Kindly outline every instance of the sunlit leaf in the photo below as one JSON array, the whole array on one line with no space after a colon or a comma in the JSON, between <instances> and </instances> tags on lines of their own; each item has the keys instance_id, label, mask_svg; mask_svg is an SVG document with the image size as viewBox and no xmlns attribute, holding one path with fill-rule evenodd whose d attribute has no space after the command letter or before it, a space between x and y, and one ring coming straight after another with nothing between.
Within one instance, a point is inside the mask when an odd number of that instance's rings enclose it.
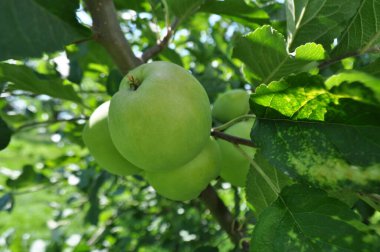
<instances>
[{"instance_id":1,"label":"sunlit leaf","mask_svg":"<svg viewBox=\"0 0 380 252\"><path fill-rule=\"evenodd\" d=\"M341 83L346 82L350 83L355 82L359 82L374 92L374 94L376 97L378 102L380 103L380 78L374 76L361 71L351 70L353 71L348 71L340 73L337 74L332 76L326 80L326 85L329 89L335 86L339 86Z\"/></svg>"},{"instance_id":2,"label":"sunlit leaf","mask_svg":"<svg viewBox=\"0 0 380 252\"><path fill-rule=\"evenodd\" d=\"M308 43L297 48L293 54L289 54L287 51L284 36L269 26L263 26L241 38L237 42L234 48L233 56L244 62L247 69L252 75L257 80L264 83L269 83L270 81L279 79L292 73L296 73L309 70L317 65L316 61L324 59L324 50L322 46L314 43Z\"/></svg>"},{"instance_id":3,"label":"sunlit leaf","mask_svg":"<svg viewBox=\"0 0 380 252\"><path fill-rule=\"evenodd\" d=\"M266 85L259 86L251 97L251 108L258 117L252 131L252 137L261 149L262 153L273 166L299 178L320 186L337 189L344 187L375 191L380 188L380 130L380 107L378 103L369 102L369 95L374 96L373 92L362 85L357 87L356 83L347 84L328 90L321 79L304 74L300 74ZM354 85L354 89L348 86Z\"/></svg>"}]
</instances>

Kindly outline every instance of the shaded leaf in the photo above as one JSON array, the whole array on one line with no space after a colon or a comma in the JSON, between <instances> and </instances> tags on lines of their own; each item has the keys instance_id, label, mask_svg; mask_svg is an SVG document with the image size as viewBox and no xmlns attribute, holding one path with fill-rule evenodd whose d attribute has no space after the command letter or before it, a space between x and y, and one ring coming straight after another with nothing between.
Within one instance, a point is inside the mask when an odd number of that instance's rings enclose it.
<instances>
[{"instance_id":1,"label":"shaded leaf","mask_svg":"<svg viewBox=\"0 0 380 252\"><path fill-rule=\"evenodd\" d=\"M280 81L273 82L267 86L263 85L259 86L251 97L251 108L257 117L251 136L261 149L262 153L273 166L299 178L320 186L333 189L348 188L353 188L362 190L375 191L380 189L380 126L380 111L379 104L369 103L367 96L371 91L360 86L353 89L344 85L327 90L320 78L303 74L291 76Z\"/></svg>"},{"instance_id":2,"label":"shaded leaf","mask_svg":"<svg viewBox=\"0 0 380 252\"><path fill-rule=\"evenodd\" d=\"M64 46L73 42L84 38L90 34L76 21L75 11L79 6L79 0L73 0L64 1L56 0L2 0L0 3L0 32L2 35L0 38L0 60L13 59L19 59L29 57L38 57L45 53L53 52L64 49Z\"/></svg>"},{"instance_id":3,"label":"shaded leaf","mask_svg":"<svg viewBox=\"0 0 380 252\"><path fill-rule=\"evenodd\" d=\"M111 69L115 67L115 65L109 54L107 52L100 44L94 41L88 41L88 42L75 46L69 46L66 51L67 55L70 60L70 62L73 61L77 62L79 68L80 67L82 72L87 70L94 71L98 71L99 67L97 65L105 66Z\"/></svg>"},{"instance_id":4,"label":"shaded leaf","mask_svg":"<svg viewBox=\"0 0 380 252\"><path fill-rule=\"evenodd\" d=\"M205 89L208 95L211 102L214 102L218 94L224 92L229 84L228 82L220 78L221 72L216 69L211 67L207 67L201 76L196 73L195 72L195 76L199 81Z\"/></svg>"},{"instance_id":5,"label":"shaded leaf","mask_svg":"<svg viewBox=\"0 0 380 252\"><path fill-rule=\"evenodd\" d=\"M4 211L11 212L13 208L14 204L14 198L12 194L11 193L7 193L0 197L0 211Z\"/></svg>"},{"instance_id":6,"label":"shaded leaf","mask_svg":"<svg viewBox=\"0 0 380 252\"><path fill-rule=\"evenodd\" d=\"M19 89L32 92L36 94L45 94L53 97L58 98L69 100L79 103L81 102L81 100L75 91L72 84L66 81L59 78L43 75L38 75L29 68L23 65L17 65L2 63L0 63L0 81L5 81L13 83L15 89Z\"/></svg>"},{"instance_id":7,"label":"shaded leaf","mask_svg":"<svg viewBox=\"0 0 380 252\"><path fill-rule=\"evenodd\" d=\"M363 71L376 77L380 78L380 57L373 62L361 68L360 67L360 71Z\"/></svg>"},{"instance_id":8,"label":"shaded leaf","mask_svg":"<svg viewBox=\"0 0 380 252\"><path fill-rule=\"evenodd\" d=\"M90 205L90 207L86 214L85 219L85 221L93 225L97 225L99 219L99 215L101 212L99 199L98 194L101 187L106 180L107 176L107 173L103 171L102 173L97 176L96 177L92 182L92 183L88 190L88 198Z\"/></svg>"},{"instance_id":9,"label":"shaded leaf","mask_svg":"<svg viewBox=\"0 0 380 252\"><path fill-rule=\"evenodd\" d=\"M253 23L262 24L268 21L269 17L267 13L262 9L253 3L249 4L243 0L227 0L221 1L213 0L211 1L207 1L201 6L200 11L203 12L217 14L232 17L238 20L243 20L249 23Z\"/></svg>"},{"instance_id":10,"label":"shaded leaf","mask_svg":"<svg viewBox=\"0 0 380 252\"><path fill-rule=\"evenodd\" d=\"M2 150L6 148L10 142L12 133L11 129L8 126L4 120L0 117L0 150Z\"/></svg>"},{"instance_id":11,"label":"shaded leaf","mask_svg":"<svg viewBox=\"0 0 380 252\"><path fill-rule=\"evenodd\" d=\"M336 56L343 55L347 53L354 52L358 51L359 53L363 53L375 46L380 45L380 2L376 0L361 0L359 8L357 12L347 27L344 31L339 39L339 43L333 51L331 55Z\"/></svg>"},{"instance_id":12,"label":"shaded leaf","mask_svg":"<svg viewBox=\"0 0 380 252\"><path fill-rule=\"evenodd\" d=\"M181 18L185 18L190 14L196 10L202 5L205 0L180 0L182 1L174 0L162 0L168 8L170 13L174 14L176 16Z\"/></svg>"},{"instance_id":13,"label":"shaded leaf","mask_svg":"<svg viewBox=\"0 0 380 252\"><path fill-rule=\"evenodd\" d=\"M167 47L165 49L158 54L158 58L161 60L165 61L169 61L183 67L183 62L181 56L173 49L171 49Z\"/></svg>"},{"instance_id":14,"label":"shaded leaf","mask_svg":"<svg viewBox=\"0 0 380 252\"><path fill-rule=\"evenodd\" d=\"M328 197L324 191L300 185L294 185L286 188L280 193L280 198L262 213L253 233L251 251L266 251L270 252L279 251L350 251L375 251L379 248L375 237L372 237L364 225L361 224L359 218L348 206L333 198Z\"/></svg>"},{"instance_id":15,"label":"shaded leaf","mask_svg":"<svg viewBox=\"0 0 380 252\"><path fill-rule=\"evenodd\" d=\"M301 45L307 42L315 42L323 45L327 50L333 41L344 29L348 21L355 13L359 5L360 0L328 0L324 1L316 0L287 0L286 5L287 26L288 34L288 48L292 50Z\"/></svg>"},{"instance_id":16,"label":"shaded leaf","mask_svg":"<svg viewBox=\"0 0 380 252\"><path fill-rule=\"evenodd\" d=\"M290 183L290 178L269 164L261 154L257 152L254 159L256 163L264 174L260 173L257 168L251 167L247 177L246 188L246 193L248 202L254 207L254 213L256 214L257 218L265 208L269 206L277 199L278 195L282 188ZM267 180L267 179L269 179L270 185Z\"/></svg>"},{"instance_id":17,"label":"shaded leaf","mask_svg":"<svg viewBox=\"0 0 380 252\"><path fill-rule=\"evenodd\" d=\"M322 46L312 43L306 44L299 47L295 50L294 55L288 53L283 35L278 32L271 27L266 25L261 27L239 39L234 47L233 56L244 62L247 69L252 75L253 78L263 83L267 83L273 80L279 79L292 73L296 73L309 70L317 65L316 61L324 59L324 50Z\"/></svg>"},{"instance_id":18,"label":"shaded leaf","mask_svg":"<svg viewBox=\"0 0 380 252\"><path fill-rule=\"evenodd\" d=\"M34 167L30 165L27 165L23 166L22 172L18 178L14 179L8 178L6 182L7 186L11 188L16 189L26 187L34 184L38 184L48 182L48 178L43 175L39 173L35 172Z\"/></svg>"},{"instance_id":19,"label":"shaded leaf","mask_svg":"<svg viewBox=\"0 0 380 252\"><path fill-rule=\"evenodd\" d=\"M217 252L220 250L216 247L210 246L201 246L203 247L199 247L193 252Z\"/></svg>"},{"instance_id":20,"label":"shaded leaf","mask_svg":"<svg viewBox=\"0 0 380 252\"><path fill-rule=\"evenodd\" d=\"M123 76L118 69L112 69L109 74L106 83L107 93L111 96L116 93L119 89L120 83L123 78Z\"/></svg>"},{"instance_id":21,"label":"shaded leaf","mask_svg":"<svg viewBox=\"0 0 380 252\"><path fill-rule=\"evenodd\" d=\"M114 0L115 4L115 6L117 9L121 9L134 10L138 12L145 12L149 11L149 9L148 7L150 6L149 1L141 0L127 0L129 1L121 0Z\"/></svg>"}]
</instances>

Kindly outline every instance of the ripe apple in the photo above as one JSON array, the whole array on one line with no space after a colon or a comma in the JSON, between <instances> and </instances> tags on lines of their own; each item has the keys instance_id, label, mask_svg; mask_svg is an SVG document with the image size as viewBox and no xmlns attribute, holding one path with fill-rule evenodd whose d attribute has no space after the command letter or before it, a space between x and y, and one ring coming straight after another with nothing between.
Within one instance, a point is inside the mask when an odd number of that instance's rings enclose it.
<instances>
[{"instance_id":1,"label":"ripe apple","mask_svg":"<svg viewBox=\"0 0 380 252\"><path fill-rule=\"evenodd\" d=\"M145 173L147 181L154 187L158 194L173 200L184 201L194 199L206 188L210 181L216 178L220 172L220 152L219 147L215 140L210 139L201 152L193 159L184 165L171 170L150 172Z\"/></svg>"},{"instance_id":2,"label":"ripe apple","mask_svg":"<svg viewBox=\"0 0 380 252\"><path fill-rule=\"evenodd\" d=\"M249 95L247 91L240 89L234 89L225 92L217 97L215 101L213 106L212 113L213 118L220 122L224 123L229 121L240 116L247 114L249 110Z\"/></svg>"},{"instance_id":3,"label":"ripe apple","mask_svg":"<svg viewBox=\"0 0 380 252\"><path fill-rule=\"evenodd\" d=\"M108 126L108 121L107 117L110 102L108 101L99 106L92 114L84 128L82 135L84 142L97 163L103 168L114 174L121 175L130 175L139 173L141 170L132 164L128 161L118 152L113 144L109 133Z\"/></svg>"},{"instance_id":4,"label":"ripe apple","mask_svg":"<svg viewBox=\"0 0 380 252\"><path fill-rule=\"evenodd\" d=\"M211 115L209 99L203 87L188 71L177 65L167 62L152 62L140 66L131 71L122 81L119 91L112 97L109 114L109 126L112 140L119 151L127 160L139 167L148 171L158 171L175 168L185 164L196 156L208 141L211 128Z\"/></svg>"},{"instance_id":5,"label":"ripe apple","mask_svg":"<svg viewBox=\"0 0 380 252\"><path fill-rule=\"evenodd\" d=\"M246 179L250 166L250 162L244 154L233 144L221 139L217 139L221 152L221 177L226 181L230 183L235 186L244 187ZM225 132L227 134L246 139L250 139L250 133L254 122L253 118L249 120L239 122L228 128ZM247 146L239 146L252 160L256 151L255 149Z\"/></svg>"}]
</instances>

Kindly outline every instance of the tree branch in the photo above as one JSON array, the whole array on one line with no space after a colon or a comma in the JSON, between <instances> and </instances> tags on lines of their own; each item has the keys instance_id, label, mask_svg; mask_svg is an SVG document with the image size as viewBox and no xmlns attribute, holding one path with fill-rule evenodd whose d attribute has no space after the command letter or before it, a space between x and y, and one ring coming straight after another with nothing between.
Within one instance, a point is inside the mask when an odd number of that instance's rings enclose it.
<instances>
[{"instance_id":1,"label":"tree branch","mask_svg":"<svg viewBox=\"0 0 380 252\"><path fill-rule=\"evenodd\" d=\"M165 49L169 42L175 30L179 24L179 20L180 21L177 17L167 29L167 32L164 38L155 45L147 49L143 54L141 58L143 62L147 62L147 61L155 56Z\"/></svg>"},{"instance_id":2,"label":"tree branch","mask_svg":"<svg viewBox=\"0 0 380 252\"><path fill-rule=\"evenodd\" d=\"M219 197L217 193L210 184L205 190L201 193L200 198L204 203L210 211L212 215L216 218L220 225L227 233L232 241L238 246L242 244L243 251L249 251L249 244L243 240L245 238L243 233L240 228L240 224L236 221L234 217L224 203Z\"/></svg>"},{"instance_id":3,"label":"tree branch","mask_svg":"<svg viewBox=\"0 0 380 252\"><path fill-rule=\"evenodd\" d=\"M371 48L370 48L367 50L363 52L364 51L357 51L349 52L345 54L339 56L335 58L331 59L321 62L318 66L319 69L323 69L342 60L346 58L352 57L356 57L361 55L364 53L378 53L380 52L380 48L376 46Z\"/></svg>"},{"instance_id":4,"label":"tree branch","mask_svg":"<svg viewBox=\"0 0 380 252\"><path fill-rule=\"evenodd\" d=\"M78 118L64 119L56 119L43 121L37 122L33 122L25 124L19 127L14 130L14 133L17 133L27 129L28 128L38 127L41 126L49 124L53 124L63 122L75 122L81 120L87 120L90 118L86 117L76 117Z\"/></svg>"},{"instance_id":5,"label":"tree branch","mask_svg":"<svg viewBox=\"0 0 380 252\"><path fill-rule=\"evenodd\" d=\"M95 40L99 42L109 53L120 70L124 74L128 73L132 69L143 63L142 61L135 56L121 29L114 4L112 0L85 0L87 6L92 17L93 23L92 29L93 31Z\"/></svg>"},{"instance_id":6,"label":"tree branch","mask_svg":"<svg viewBox=\"0 0 380 252\"><path fill-rule=\"evenodd\" d=\"M214 130L212 132L211 130L211 135L215 137L215 138L219 138L235 144L240 145L244 145L255 148L258 146L250 140L234 136L226 134L226 133L220 131Z\"/></svg>"}]
</instances>

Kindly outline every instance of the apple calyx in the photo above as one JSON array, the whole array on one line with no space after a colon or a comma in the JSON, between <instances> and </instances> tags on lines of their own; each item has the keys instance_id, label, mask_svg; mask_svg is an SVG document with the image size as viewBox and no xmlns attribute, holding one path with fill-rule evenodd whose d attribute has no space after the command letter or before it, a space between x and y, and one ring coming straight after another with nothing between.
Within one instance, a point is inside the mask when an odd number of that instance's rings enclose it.
<instances>
[{"instance_id":1,"label":"apple calyx","mask_svg":"<svg viewBox=\"0 0 380 252\"><path fill-rule=\"evenodd\" d=\"M127 79L128 79L127 83L129 86L130 90L134 91L137 90L141 83L139 80L132 75L127 75Z\"/></svg>"}]
</instances>

